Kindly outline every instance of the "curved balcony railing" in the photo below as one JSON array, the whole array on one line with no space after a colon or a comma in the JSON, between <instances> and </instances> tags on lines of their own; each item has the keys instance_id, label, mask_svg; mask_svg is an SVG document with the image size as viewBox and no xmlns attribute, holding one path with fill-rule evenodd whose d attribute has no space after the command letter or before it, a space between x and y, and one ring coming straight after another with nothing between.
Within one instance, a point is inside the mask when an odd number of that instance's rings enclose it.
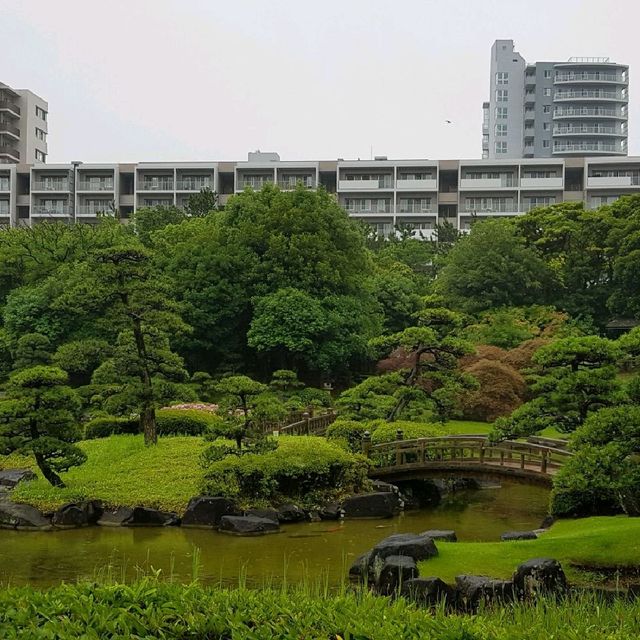
<instances>
[{"instance_id":1,"label":"curved balcony railing","mask_svg":"<svg viewBox=\"0 0 640 640\"><path fill-rule=\"evenodd\" d=\"M584 99L603 100L626 101L627 97L620 92L616 91L611 91L596 89L585 89L583 90L559 90L555 92L554 99L556 101L569 100L580 100Z\"/></svg>"}]
</instances>

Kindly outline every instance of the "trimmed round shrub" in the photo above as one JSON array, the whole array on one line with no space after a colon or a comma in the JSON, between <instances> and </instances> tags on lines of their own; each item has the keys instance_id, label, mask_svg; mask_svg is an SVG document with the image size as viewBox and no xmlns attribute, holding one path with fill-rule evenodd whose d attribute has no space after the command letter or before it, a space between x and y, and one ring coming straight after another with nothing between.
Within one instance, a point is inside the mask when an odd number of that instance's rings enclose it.
<instances>
[{"instance_id":1,"label":"trimmed round shrub","mask_svg":"<svg viewBox=\"0 0 640 640\"><path fill-rule=\"evenodd\" d=\"M156 411L156 420L157 432L159 436L172 436L177 435L200 436L213 431L223 423L220 417L210 412L193 409L174 409L168 408Z\"/></svg>"},{"instance_id":2,"label":"trimmed round shrub","mask_svg":"<svg viewBox=\"0 0 640 640\"><path fill-rule=\"evenodd\" d=\"M350 420L337 420L327 428L326 438L340 444L350 451L355 452L361 452L361 444L363 433L369 429L367 423Z\"/></svg>"},{"instance_id":3,"label":"trimmed round shrub","mask_svg":"<svg viewBox=\"0 0 640 640\"><path fill-rule=\"evenodd\" d=\"M136 434L140 432L139 418L132 418L109 416L95 418L85 424L85 438L89 439L104 438L113 435L132 434Z\"/></svg>"},{"instance_id":4,"label":"trimmed round shrub","mask_svg":"<svg viewBox=\"0 0 640 640\"><path fill-rule=\"evenodd\" d=\"M403 421L388 422L381 420L367 422L367 426L371 434L372 443L376 444L397 441L397 431L402 430L404 440L410 440L420 438L444 436L444 432L441 426L433 423L427 423Z\"/></svg>"}]
</instances>

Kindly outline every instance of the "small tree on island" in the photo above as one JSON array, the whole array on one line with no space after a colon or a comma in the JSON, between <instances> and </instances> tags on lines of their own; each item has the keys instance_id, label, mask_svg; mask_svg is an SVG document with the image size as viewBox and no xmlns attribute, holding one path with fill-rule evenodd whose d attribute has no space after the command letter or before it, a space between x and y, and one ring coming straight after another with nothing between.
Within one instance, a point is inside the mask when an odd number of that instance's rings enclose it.
<instances>
[{"instance_id":1,"label":"small tree on island","mask_svg":"<svg viewBox=\"0 0 640 640\"><path fill-rule=\"evenodd\" d=\"M0 454L18 453L33 456L42 474L53 487L65 487L58 473L83 463L86 459L84 452L74 444L81 436L76 417L79 401L75 393L67 384L67 374L59 368L47 366L38 366L15 372L10 378L7 388L7 399L0 401Z\"/></svg>"}]
</instances>

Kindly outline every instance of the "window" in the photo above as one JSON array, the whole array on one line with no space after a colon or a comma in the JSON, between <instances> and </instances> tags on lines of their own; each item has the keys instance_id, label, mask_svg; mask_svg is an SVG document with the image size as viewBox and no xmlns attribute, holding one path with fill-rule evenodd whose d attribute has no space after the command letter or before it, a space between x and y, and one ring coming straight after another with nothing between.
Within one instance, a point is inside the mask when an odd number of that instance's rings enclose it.
<instances>
[{"instance_id":1,"label":"window","mask_svg":"<svg viewBox=\"0 0 640 640\"><path fill-rule=\"evenodd\" d=\"M399 213L424 213L431 212L431 198L427 197L428 198L401 198L399 201Z\"/></svg>"},{"instance_id":2,"label":"window","mask_svg":"<svg viewBox=\"0 0 640 640\"><path fill-rule=\"evenodd\" d=\"M551 96L551 88L547 87L543 89L543 95L548 97Z\"/></svg>"},{"instance_id":3,"label":"window","mask_svg":"<svg viewBox=\"0 0 640 640\"><path fill-rule=\"evenodd\" d=\"M506 119L508 115L508 108L506 107L496 107L496 118L499 119Z\"/></svg>"},{"instance_id":4,"label":"window","mask_svg":"<svg viewBox=\"0 0 640 640\"><path fill-rule=\"evenodd\" d=\"M507 124L496 124L495 128L496 130L496 135L499 136L506 136L507 134Z\"/></svg>"},{"instance_id":5,"label":"window","mask_svg":"<svg viewBox=\"0 0 640 640\"><path fill-rule=\"evenodd\" d=\"M515 208L514 203L515 202L513 197L465 197L465 207L464 212L471 213L478 211L483 212L514 212Z\"/></svg>"},{"instance_id":6,"label":"window","mask_svg":"<svg viewBox=\"0 0 640 640\"><path fill-rule=\"evenodd\" d=\"M543 148L549 148L550 146L550 141L548 140L543 140Z\"/></svg>"},{"instance_id":7,"label":"window","mask_svg":"<svg viewBox=\"0 0 640 640\"><path fill-rule=\"evenodd\" d=\"M37 127L35 127L35 132L36 138L42 141L46 141L46 136L48 135L44 131Z\"/></svg>"},{"instance_id":8,"label":"window","mask_svg":"<svg viewBox=\"0 0 640 640\"><path fill-rule=\"evenodd\" d=\"M35 158L37 162L40 162L45 163L46 161L46 154L41 151L37 149L35 151Z\"/></svg>"},{"instance_id":9,"label":"window","mask_svg":"<svg viewBox=\"0 0 640 640\"><path fill-rule=\"evenodd\" d=\"M546 122L544 123L543 124L543 130L547 131L548 130L550 129L550 123Z\"/></svg>"},{"instance_id":10,"label":"window","mask_svg":"<svg viewBox=\"0 0 640 640\"><path fill-rule=\"evenodd\" d=\"M552 178L559 177L555 171L545 170L526 170L523 175L524 178Z\"/></svg>"},{"instance_id":11,"label":"window","mask_svg":"<svg viewBox=\"0 0 640 640\"><path fill-rule=\"evenodd\" d=\"M543 113L550 113L550 109L551 109L550 105L543 105Z\"/></svg>"},{"instance_id":12,"label":"window","mask_svg":"<svg viewBox=\"0 0 640 640\"><path fill-rule=\"evenodd\" d=\"M551 78L552 76L552 70L546 69L548 70L544 70L543 74L544 78Z\"/></svg>"},{"instance_id":13,"label":"window","mask_svg":"<svg viewBox=\"0 0 640 640\"><path fill-rule=\"evenodd\" d=\"M508 90L503 89L500 89L496 90L496 101L499 102L507 102L508 100Z\"/></svg>"},{"instance_id":14,"label":"window","mask_svg":"<svg viewBox=\"0 0 640 640\"><path fill-rule=\"evenodd\" d=\"M524 210L529 211L534 208L544 206L548 206L552 205L556 203L556 196L532 196L524 199Z\"/></svg>"},{"instance_id":15,"label":"window","mask_svg":"<svg viewBox=\"0 0 640 640\"><path fill-rule=\"evenodd\" d=\"M507 142L505 141L496 141L495 146L495 150L496 154L503 154L507 153Z\"/></svg>"},{"instance_id":16,"label":"window","mask_svg":"<svg viewBox=\"0 0 640 640\"><path fill-rule=\"evenodd\" d=\"M497 73L496 74L496 84L499 85L507 85L508 83L508 72L499 72Z\"/></svg>"},{"instance_id":17,"label":"window","mask_svg":"<svg viewBox=\"0 0 640 640\"><path fill-rule=\"evenodd\" d=\"M36 106L35 109L36 116L45 121L47 120L47 113L45 110L38 106Z\"/></svg>"}]
</instances>

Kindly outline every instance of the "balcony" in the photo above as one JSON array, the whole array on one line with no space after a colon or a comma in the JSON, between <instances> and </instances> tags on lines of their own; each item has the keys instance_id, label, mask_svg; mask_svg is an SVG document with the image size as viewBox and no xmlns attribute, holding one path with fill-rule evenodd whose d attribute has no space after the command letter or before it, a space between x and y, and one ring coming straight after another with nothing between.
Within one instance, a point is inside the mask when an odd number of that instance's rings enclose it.
<instances>
[{"instance_id":1,"label":"balcony","mask_svg":"<svg viewBox=\"0 0 640 640\"><path fill-rule=\"evenodd\" d=\"M112 204L109 200L102 205L93 204L87 205L79 205L76 211L76 216L87 217L96 217L100 214L108 214L112 212Z\"/></svg>"},{"instance_id":2,"label":"balcony","mask_svg":"<svg viewBox=\"0 0 640 640\"><path fill-rule=\"evenodd\" d=\"M203 189L212 187L212 180L208 177L204 178L190 178L178 179L176 183L176 190L181 191L187 191L198 192Z\"/></svg>"},{"instance_id":3,"label":"balcony","mask_svg":"<svg viewBox=\"0 0 640 640\"><path fill-rule=\"evenodd\" d=\"M433 178L427 179L398 179L396 184L397 190L412 191L437 191L438 187L437 179Z\"/></svg>"},{"instance_id":4,"label":"balcony","mask_svg":"<svg viewBox=\"0 0 640 640\"><path fill-rule=\"evenodd\" d=\"M473 190L486 190L506 188L515 188L517 184L515 176L504 176L499 178L483 178L479 179L473 178L461 178L460 183L460 189Z\"/></svg>"},{"instance_id":5,"label":"balcony","mask_svg":"<svg viewBox=\"0 0 640 640\"><path fill-rule=\"evenodd\" d=\"M0 122L0 134L10 135L18 139L20 138L20 130L16 127L10 123L6 122Z\"/></svg>"},{"instance_id":6,"label":"balcony","mask_svg":"<svg viewBox=\"0 0 640 640\"><path fill-rule=\"evenodd\" d=\"M393 211L393 206L389 203L372 203L369 205L356 205L352 203L350 204L343 205L347 212L351 215L391 214Z\"/></svg>"},{"instance_id":7,"label":"balcony","mask_svg":"<svg viewBox=\"0 0 640 640\"><path fill-rule=\"evenodd\" d=\"M312 176L299 176L299 177L283 179L278 180L277 184L280 189L284 191L291 191L296 189L298 185L302 185L304 187L308 189L313 189L315 186L314 181Z\"/></svg>"},{"instance_id":8,"label":"balcony","mask_svg":"<svg viewBox=\"0 0 640 640\"><path fill-rule=\"evenodd\" d=\"M110 191L114 191L114 184L113 180L99 181L83 180L79 180L77 190L80 191L97 192Z\"/></svg>"},{"instance_id":9,"label":"balcony","mask_svg":"<svg viewBox=\"0 0 640 640\"><path fill-rule=\"evenodd\" d=\"M609 176L605 177L593 176L588 176L587 181L587 188L624 188L636 186L640 186L640 173L636 173L626 176Z\"/></svg>"},{"instance_id":10,"label":"balcony","mask_svg":"<svg viewBox=\"0 0 640 640\"><path fill-rule=\"evenodd\" d=\"M51 205L33 205L31 212L31 216L54 217L65 217L71 215L71 207L66 204L64 205L59 205L55 206Z\"/></svg>"},{"instance_id":11,"label":"balcony","mask_svg":"<svg viewBox=\"0 0 640 640\"><path fill-rule=\"evenodd\" d=\"M518 215L521 213L518 209L517 205L514 204L510 206L499 206L495 208L480 208L476 209L468 208L462 208L460 211L460 215L485 217L502 216L513 216Z\"/></svg>"},{"instance_id":12,"label":"balcony","mask_svg":"<svg viewBox=\"0 0 640 640\"><path fill-rule=\"evenodd\" d=\"M588 135L597 135L626 137L626 134L614 126L600 125L585 125L558 125L553 128L553 136Z\"/></svg>"},{"instance_id":13,"label":"balcony","mask_svg":"<svg viewBox=\"0 0 640 640\"><path fill-rule=\"evenodd\" d=\"M403 203L398 203L396 212L404 214L429 214L436 215L437 211L430 205L413 203Z\"/></svg>"},{"instance_id":14,"label":"balcony","mask_svg":"<svg viewBox=\"0 0 640 640\"><path fill-rule=\"evenodd\" d=\"M393 189L393 180L392 176L384 176L379 178L363 180L351 179L343 179L339 180L338 187L338 191L374 191L384 189Z\"/></svg>"},{"instance_id":15,"label":"balcony","mask_svg":"<svg viewBox=\"0 0 640 640\"><path fill-rule=\"evenodd\" d=\"M577 154L584 153L612 154L614 155L623 154L626 153L619 144L596 141L590 142L585 141L583 142L577 142L573 143L569 142L565 143L554 144L553 151L554 154L563 153Z\"/></svg>"},{"instance_id":16,"label":"balcony","mask_svg":"<svg viewBox=\"0 0 640 640\"><path fill-rule=\"evenodd\" d=\"M69 192L69 183L68 179L59 179L57 180L34 180L31 189L32 192Z\"/></svg>"},{"instance_id":17,"label":"balcony","mask_svg":"<svg viewBox=\"0 0 640 640\"><path fill-rule=\"evenodd\" d=\"M556 91L554 97L555 102L568 100L572 101L577 100L599 100L625 102L627 101L627 97L620 92L616 91L611 91L596 89L587 89L583 90L569 90L565 91L561 90Z\"/></svg>"},{"instance_id":18,"label":"balcony","mask_svg":"<svg viewBox=\"0 0 640 640\"><path fill-rule=\"evenodd\" d=\"M263 188L267 184L273 184L274 182L273 177L263 177L240 178L239 183L237 189L241 191L247 188L250 188L257 191Z\"/></svg>"},{"instance_id":19,"label":"balcony","mask_svg":"<svg viewBox=\"0 0 640 640\"><path fill-rule=\"evenodd\" d=\"M618 84L626 84L627 80L620 74L605 72L577 72L575 73L557 73L554 79L554 84L596 82L608 82Z\"/></svg>"},{"instance_id":20,"label":"balcony","mask_svg":"<svg viewBox=\"0 0 640 640\"><path fill-rule=\"evenodd\" d=\"M173 191L173 178L167 178L165 179L157 179L153 180L143 179L138 183L137 187L137 191Z\"/></svg>"},{"instance_id":21,"label":"balcony","mask_svg":"<svg viewBox=\"0 0 640 640\"><path fill-rule=\"evenodd\" d=\"M611 118L624 120L628 119L625 113L620 109L601 107L580 107L576 108L572 107L556 107L553 112L553 119L582 117Z\"/></svg>"},{"instance_id":22,"label":"balcony","mask_svg":"<svg viewBox=\"0 0 640 640\"><path fill-rule=\"evenodd\" d=\"M16 117L20 117L21 111L19 107L14 103L8 100L0 99L0 111L9 111L13 113Z\"/></svg>"},{"instance_id":23,"label":"balcony","mask_svg":"<svg viewBox=\"0 0 640 640\"><path fill-rule=\"evenodd\" d=\"M521 188L526 189L563 189L563 179L560 175L556 177L536 178L527 178L525 177L521 178L520 183Z\"/></svg>"},{"instance_id":24,"label":"balcony","mask_svg":"<svg viewBox=\"0 0 640 640\"><path fill-rule=\"evenodd\" d=\"M12 147L6 146L0 146L0 155L4 155L9 156L17 161L21 160L20 159L20 154L18 150Z\"/></svg>"}]
</instances>

